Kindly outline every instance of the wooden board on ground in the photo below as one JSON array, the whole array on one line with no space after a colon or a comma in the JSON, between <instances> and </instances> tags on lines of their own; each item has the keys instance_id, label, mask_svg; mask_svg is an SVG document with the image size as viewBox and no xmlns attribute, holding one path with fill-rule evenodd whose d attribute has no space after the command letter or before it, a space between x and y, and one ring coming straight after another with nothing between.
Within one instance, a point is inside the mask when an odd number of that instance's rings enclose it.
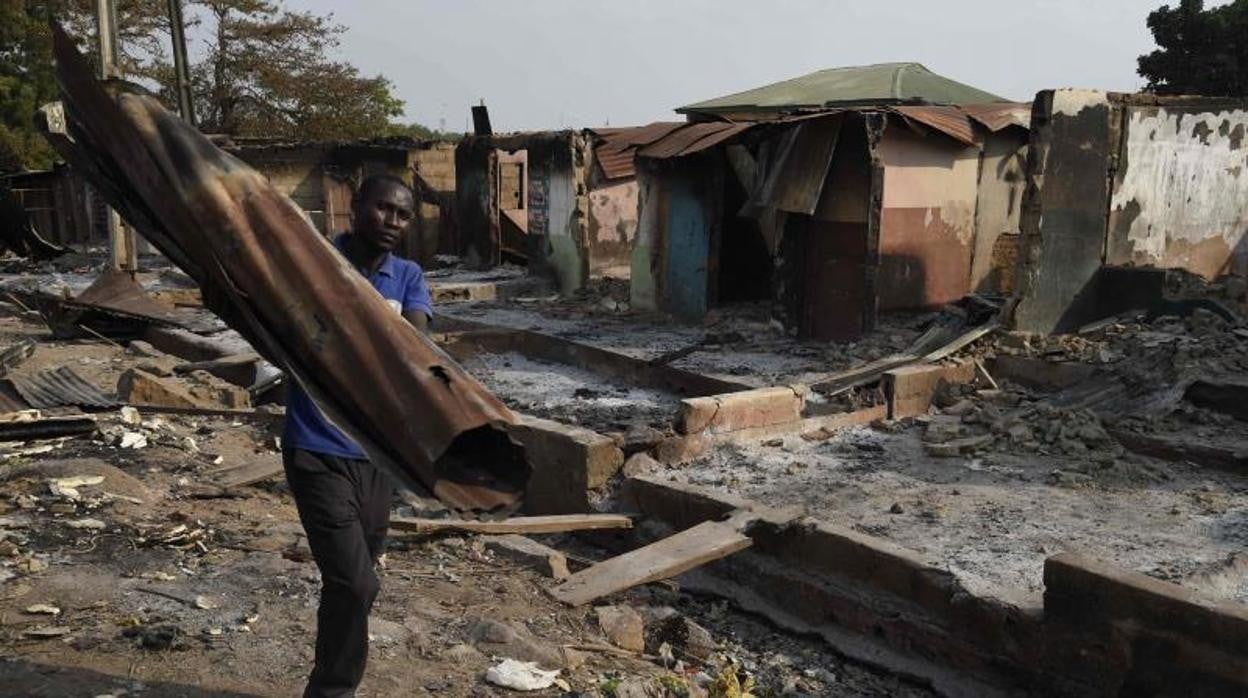
<instances>
[{"instance_id":1,"label":"wooden board on ground","mask_svg":"<svg viewBox=\"0 0 1248 698\"><path fill-rule=\"evenodd\" d=\"M564 515L516 517L495 521L484 521L445 519L425 519L406 517L392 517L390 524L391 528L400 531L427 534L448 531L455 531L498 535L503 534L536 534L608 529L626 529L632 527L632 520L628 516L609 514L589 514L585 515Z\"/></svg>"},{"instance_id":2,"label":"wooden board on ground","mask_svg":"<svg viewBox=\"0 0 1248 698\"><path fill-rule=\"evenodd\" d=\"M708 521L639 549L604 561L570 576L565 582L551 590L551 594L560 601L572 606L579 606L611 594L636 586L669 578L744 549L752 544L752 540L741 532L741 523Z\"/></svg>"},{"instance_id":3,"label":"wooden board on ground","mask_svg":"<svg viewBox=\"0 0 1248 698\"><path fill-rule=\"evenodd\" d=\"M242 487L264 481L275 477L283 472L283 466L281 462L261 462L226 468L214 471L209 474L213 484L226 489Z\"/></svg>"}]
</instances>

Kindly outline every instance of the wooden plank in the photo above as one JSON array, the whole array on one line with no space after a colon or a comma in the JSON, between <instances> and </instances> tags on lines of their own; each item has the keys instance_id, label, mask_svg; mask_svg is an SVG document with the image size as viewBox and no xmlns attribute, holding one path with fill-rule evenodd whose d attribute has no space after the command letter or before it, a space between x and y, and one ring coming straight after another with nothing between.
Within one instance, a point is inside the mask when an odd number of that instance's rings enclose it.
<instances>
[{"instance_id":1,"label":"wooden plank","mask_svg":"<svg viewBox=\"0 0 1248 698\"><path fill-rule=\"evenodd\" d=\"M404 517L392 517L390 527L396 530L424 534L448 531L453 531L488 534L535 534L607 529L624 529L632 527L632 520L628 516L608 514L573 515L517 517L494 521L457 520L453 519L428 519Z\"/></svg>"},{"instance_id":2,"label":"wooden plank","mask_svg":"<svg viewBox=\"0 0 1248 698\"><path fill-rule=\"evenodd\" d=\"M742 525L731 523L708 521L639 549L604 561L571 576L562 584L552 589L551 594L560 601L571 606L579 606L611 594L636 586L669 578L744 549L752 544L752 540L741 532Z\"/></svg>"},{"instance_id":3,"label":"wooden plank","mask_svg":"<svg viewBox=\"0 0 1248 698\"><path fill-rule=\"evenodd\" d=\"M269 461L264 463L253 463L242 466L223 469L212 473L213 484L225 489L242 487L264 481L275 477L283 472L284 468L281 462L273 463Z\"/></svg>"}]
</instances>

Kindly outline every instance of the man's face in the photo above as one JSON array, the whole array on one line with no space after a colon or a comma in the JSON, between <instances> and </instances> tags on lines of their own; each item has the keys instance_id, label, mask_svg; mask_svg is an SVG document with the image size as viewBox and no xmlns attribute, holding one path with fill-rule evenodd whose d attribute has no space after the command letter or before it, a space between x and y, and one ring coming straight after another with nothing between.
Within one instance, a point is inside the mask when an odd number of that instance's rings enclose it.
<instances>
[{"instance_id":1,"label":"man's face","mask_svg":"<svg viewBox=\"0 0 1248 698\"><path fill-rule=\"evenodd\" d=\"M391 251L397 246L402 234L414 215L414 202L411 193L405 188L393 183L384 182L375 186L357 201L354 210L354 233L361 236L365 242L380 250Z\"/></svg>"}]
</instances>

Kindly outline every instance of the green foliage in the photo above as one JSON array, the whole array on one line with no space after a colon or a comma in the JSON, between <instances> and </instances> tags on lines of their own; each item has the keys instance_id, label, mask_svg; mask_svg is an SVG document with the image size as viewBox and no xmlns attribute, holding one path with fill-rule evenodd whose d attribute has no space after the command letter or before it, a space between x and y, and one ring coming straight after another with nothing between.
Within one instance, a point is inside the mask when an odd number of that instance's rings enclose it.
<instances>
[{"instance_id":1,"label":"green foliage","mask_svg":"<svg viewBox=\"0 0 1248 698\"><path fill-rule=\"evenodd\" d=\"M455 134L440 134L416 124L403 125L392 122L403 113L404 103L394 95L392 83L383 76L364 76L351 64L331 58L345 27L333 23L330 17L284 9L280 0L184 0L184 16L190 37L207 42L190 53L201 58L189 68L197 121L203 130L241 136L266 136L306 140L348 140L388 135L409 135L419 138L452 138ZM49 167L53 153L32 125L38 107L57 98L47 19L55 18L80 40L80 48L95 59L95 0L0 0L0 172ZM176 105L166 0L117 0L121 71L126 77L147 83L170 105Z\"/></svg>"},{"instance_id":2,"label":"green foliage","mask_svg":"<svg viewBox=\"0 0 1248 698\"><path fill-rule=\"evenodd\" d=\"M46 8L35 4L3 0L0 4L0 173L48 166L51 161L51 150L33 128L34 112L40 105L55 98L56 86L48 57L50 50L50 36L46 23Z\"/></svg>"},{"instance_id":3,"label":"green foliage","mask_svg":"<svg viewBox=\"0 0 1248 698\"><path fill-rule=\"evenodd\" d=\"M417 123L403 124L393 123L388 129L386 135L407 137L417 140L427 140L453 142L460 140L464 134L457 132L435 130Z\"/></svg>"},{"instance_id":4,"label":"green foliage","mask_svg":"<svg viewBox=\"0 0 1248 698\"><path fill-rule=\"evenodd\" d=\"M1203 0L1181 0L1176 8L1165 5L1149 14L1147 24L1159 48L1138 58L1138 73L1148 81L1147 90L1165 94L1188 94L1222 96L1240 96L1248 94L1248 0L1234 0L1228 4L1206 9Z\"/></svg>"}]
</instances>

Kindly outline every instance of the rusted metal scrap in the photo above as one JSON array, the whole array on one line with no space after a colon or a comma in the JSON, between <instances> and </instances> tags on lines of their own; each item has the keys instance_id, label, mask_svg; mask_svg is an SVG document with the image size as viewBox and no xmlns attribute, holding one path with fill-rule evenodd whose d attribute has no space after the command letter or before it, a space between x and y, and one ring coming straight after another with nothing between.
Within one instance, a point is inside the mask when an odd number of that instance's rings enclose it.
<instances>
[{"instance_id":1,"label":"rusted metal scrap","mask_svg":"<svg viewBox=\"0 0 1248 698\"><path fill-rule=\"evenodd\" d=\"M243 335L265 357L287 370L313 397L323 411L403 487L429 491L455 509L478 511L517 509L529 473L521 448L509 439L507 427L516 417L494 396L391 308L305 219L301 211L256 171L215 147L207 138L148 96L104 89L62 30L53 27L56 70L63 97L64 115L46 109L45 130L56 149L101 191L132 225L199 284L207 306Z\"/></svg>"}]
</instances>

